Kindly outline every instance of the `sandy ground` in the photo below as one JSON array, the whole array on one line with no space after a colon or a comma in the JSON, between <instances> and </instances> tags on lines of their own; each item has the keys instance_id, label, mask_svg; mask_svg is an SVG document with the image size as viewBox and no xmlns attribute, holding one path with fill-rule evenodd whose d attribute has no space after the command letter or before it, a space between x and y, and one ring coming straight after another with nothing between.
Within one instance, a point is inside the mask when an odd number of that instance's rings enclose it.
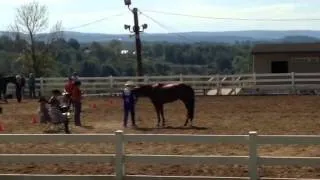
<instances>
[{"instance_id":1,"label":"sandy ground","mask_svg":"<svg viewBox=\"0 0 320 180\"><path fill-rule=\"evenodd\" d=\"M192 129L182 127L186 112L183 106L179 101L165 106L165 115L167 119L167 125L171 128L156 129L156 115L149 99L140 99L137 105L137 119L138 129L125 129L125 133L166 133L199 134L246 134L250 131L254 130L261 134L289 134L320 135L320 97L302 96L275 96L273 97L197 97L196 106L196 116L193 124L197 127ZM71 133L111 133L122 128L122 106L120 98L92 98L84 99L82 119L84 127L74 127L72 122ZM196 155L248 155L248 146L217 144L179 144L157 143L142 143L130 143L126 145L126 152L144 154L166 154L179 155L183 154ZM212 166L202 165L186 166L182 164L173 165L143 164L127 164L127 174L179 175L248 176L248 171L246 166L235 165L231 166ZM26 101L20 104L13 101L2 105L5 114L0 115L0 123L5 127L1 133L43 133L44 127L38 124L32 124L32 117L35 116L38 105L36 101ZM81 174L113 174L114 170L112 165L104 164L51 164L41 165L33 164L23 165L0 165L0 173L18 173ZM0 153L109 153L114 153L114 144L71 144L57 143L55 144L0 144ZM262 146L259 150L259 155L284 156L320 156L320 146L303 146L293 145L291 146ZM260 167L260 175L267 177L293 177L320 178L320 168L302 167L280 167ZM94 103L97 108L92 108Z\"/></svg>"}]
</instances>

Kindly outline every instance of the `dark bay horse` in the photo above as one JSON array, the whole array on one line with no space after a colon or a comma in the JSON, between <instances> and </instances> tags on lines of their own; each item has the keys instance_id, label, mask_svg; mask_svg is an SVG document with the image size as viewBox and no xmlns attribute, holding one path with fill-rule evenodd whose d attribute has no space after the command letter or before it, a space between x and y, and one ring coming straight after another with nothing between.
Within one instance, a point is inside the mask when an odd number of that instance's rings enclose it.
<instances>
[{"instance_id":1,"label":"dark bay horse","mask_svg":"<svg viewBox=\"0 0 320 180\"><path fill-rule=\"evenodd\" d=\"M7 85L10 83L14 84L16 87L17 83L16 78L15 76L0 76L0 98L3 98L4 101L7 102L7 98L6 93L7 89Z\"/></svg>"},{"instance_id":2,"label":"dark bay horse","mask_svg":"<svg viewBox=\"0 0 320 180\"><path fill-rule=\"evenodd\" d=\"M163 109L163 105L166 103L174 102L175 101L180 100L184 103L187 110L187 117L184 126L187 126L189 121L190 121L191 125L194 117L195 99L195 95L194 91L191 87L187 85L182 83L168 84L158 83L160 84L148 85L143 85L139 87L134 88L132 91L137 97L142 96L149 97L154 106L156 110L158 121L157 125L159 128L160 124L160 119L162 116L162 126L165 126L165 121Z\"/></svg>"}]
</instances>

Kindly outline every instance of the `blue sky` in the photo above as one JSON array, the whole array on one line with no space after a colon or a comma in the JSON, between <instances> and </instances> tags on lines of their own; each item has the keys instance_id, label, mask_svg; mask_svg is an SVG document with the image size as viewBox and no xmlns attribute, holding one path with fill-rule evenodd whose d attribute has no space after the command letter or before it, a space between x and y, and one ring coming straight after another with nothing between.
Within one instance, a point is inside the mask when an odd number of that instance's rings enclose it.
<instances>
[{"instance_id":1,"label":"blue sky","mask_svg":"<svg viewBox=\"0 0 320 180\"><path fill-rule=\"evenodd\" d=\"M298 30L296 29L320 30L320 21L277 22L215 20L204 19L176 16L172 16L150 12L150 10L157 11L171 12L183 14L190 14L198 16L223 17L232 18L290 18L320 18L320 13L318 9L320 6L320 0L132 0L132 7L137 7L144 13L167 27L163 28L144 16L140 14L140 24L147 23L149 26L146 31L150 33L184 32L187 31L222 31L245 30ZM37 1L48 6L49 14L49 22L52 26L56 21L61 20L65 30L71 30L70 28L100 19L106 17L111 17L104 21L84 27L72 29L72 30L82 32L113 33L111 34L128 33L123 28L123 24L133 24L133 19L132 15L124 5L123 0L39 0ZM33 0L1 0L0 13L1 20L0 29L7 30L7 26L14 21L15 9L24 3L32 1Z\"/></svg>"}]
</instances>

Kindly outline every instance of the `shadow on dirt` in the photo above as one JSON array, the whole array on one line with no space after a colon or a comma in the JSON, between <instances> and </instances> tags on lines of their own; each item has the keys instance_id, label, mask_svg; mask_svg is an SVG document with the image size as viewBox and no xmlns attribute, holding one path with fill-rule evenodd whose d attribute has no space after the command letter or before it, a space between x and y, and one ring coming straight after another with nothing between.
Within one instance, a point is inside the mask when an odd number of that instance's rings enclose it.
<instances>
[{"instance_id":1,"label":"shadow on dirt","mask_svg":"<svg viewBox=\"0 0 320 180\"><path fill-rule=\"evenodd\" d=\"M138 127L134 128L135 130L142 131L151 131L163 129L174 130L206 130L210 129L206 127L190 126L182 126L178 127L166 126L167 127L162 127L156 128L158 127L152 128L148 128Z\"/></svg>"}]
</instances>

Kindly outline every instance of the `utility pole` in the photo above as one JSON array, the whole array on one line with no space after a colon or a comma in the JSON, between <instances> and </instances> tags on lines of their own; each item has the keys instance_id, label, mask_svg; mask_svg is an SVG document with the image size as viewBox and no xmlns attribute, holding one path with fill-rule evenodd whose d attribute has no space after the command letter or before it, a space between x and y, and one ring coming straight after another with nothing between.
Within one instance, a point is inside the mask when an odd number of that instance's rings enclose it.
<instances>
[{"instance_id":1,"label":"utility pole","mask_svg":"<svg viewBox=\"0 0 320 180\"><path fill-rule=\"evenodd\" d=\"M138 9L136 8L134 8L132 12L133 12L134 18L134 25L133 29L135 33L136 49L137 65L137 76L143 76L142 61L142 55L140 34L140 30L138 16Z\"/></svg>"},{"instance_id":2,"label":"utility pole","mask_svg":"<svg viewBox=\"0 0 320 180\"><path fill-rule=\"evenodd\" d=\"M136 50L137 66L137 71L136 75L138 76L142 76L144 75L143 71L142 58L142 47L141 43L140 32L143 32L148 27L147 24L143 24L142 27L142 31L140 31L139 21L138 16L138 9L136 8L130 9L131 1L132 0L124 0L126 6L127 5L129 9L133 14L134 20L134 25L132 29L133 31L130 30L131 26L129 25L124 25L124 28L132 33L134 33L135 37Z\"/></svg>"}]
</instances>

